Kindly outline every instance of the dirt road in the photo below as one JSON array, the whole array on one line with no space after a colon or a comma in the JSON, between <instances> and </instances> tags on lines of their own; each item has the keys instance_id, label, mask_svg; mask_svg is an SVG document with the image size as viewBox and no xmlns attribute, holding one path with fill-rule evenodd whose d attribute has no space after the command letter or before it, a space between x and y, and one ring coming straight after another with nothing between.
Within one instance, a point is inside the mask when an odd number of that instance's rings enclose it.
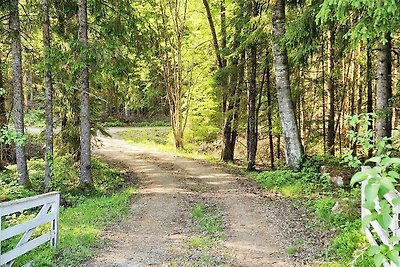
<instances>
[{"instance_id":1,"label":"dirt road","mask_svg":"<svg viewBox=\"0 0 400 267\"><path fill-rule=\"evenodd\" d=\"M109 228L103 235L105 243L97 252L97 256L85 265L88 266L276 266L293 266L285 252L279 233L281 229L278 222L271 215L264 198L258 194L255 186L245 178L230 174L222 169L197 161L162 152L156 152L129 144L125 141L112 138L101 138L102 146L93 152L108 161L116 162L135 173L140 183L138 194L132 201L130 215L119 224ZM205 255L201 248L194 248L188 245L198 233L193 226L191 211L194 205L202 202L215 207L222 217L224 238L210 248Z\"/></svg>"}]
</instances>

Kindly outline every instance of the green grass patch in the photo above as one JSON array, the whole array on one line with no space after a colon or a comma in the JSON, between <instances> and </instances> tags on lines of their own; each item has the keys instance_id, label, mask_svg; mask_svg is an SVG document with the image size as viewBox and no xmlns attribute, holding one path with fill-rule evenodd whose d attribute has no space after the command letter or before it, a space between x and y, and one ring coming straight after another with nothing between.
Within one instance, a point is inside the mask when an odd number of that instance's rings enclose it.
<instances>
[{"instance_id":1,"label":"green grass patch","mask_svg":"<svg viewBox=\"0 0 400 267\"><path fill-rule=\"evenodd\" d=\"M211 209L210 207L206 207L205 203L200 203L195 206L191 212L196 221L203 231L205 231L206 235L212 238L218 239L222 238L222 219L220 215L216 214L216 210Z\"/></svg>"},{"instance_id":2,"label":"green grass patch","mask_svg":"<svg viewBox=\"0 0 400 267\"><path fill-rule=\"evenodd\" d=\"M33 260L36 266L77 266L94 255L94 249L98 243L99 236L106 226L116 222L125 216L129 210L129 201L135 190L131 189L127 189L123 191L109 196L100 196L87 199L71 208L63 209L60 212L60 236L58 249L54 250L47 245L44 245L18 259L15 266L21 266L25 263Z\"/></svg>"},{"instance_id":3,"label":"green grass patch","mask_svg":"<svg viewBox=\"0 0 400 267\"><path fill-rule=\"evenodd\" d=\"M106 164L97 159L92 160L92 172L94 180L91 186L83 188L79 181L79 166L66 156L55 158L53 166L53 180L50 186L52 191L60 191L63 205L60 212L60 232L59 247L55 250L50 248L49 244L43 245L31 252L19 258L14 266L21 266L25 263L33 260L36 266L77 266L93 255L95 246L97 246L99 241L98 237L105 227L123 218L129 212L129 200L135 192L132 186L118 170L111 168ZM28 190L17 184L16 166L10 166L0 174L0 201L7 201L39 194L44 192L43 184L44 170L44 161L40 159L33 159L28 162L28 168L32 184L32 188ZM2 228L33 218L34 211L28 211L20 215L16 214L6 217L2 222ZM18 237L1 242L1 251L6 252L13 248L18 241ZM50 225L45 225L36 230L34 236L46 233Z\"/></svg>"},{"instance_id":4,"label":"green grass patch","mask_svg":"<svg viewBox=\"0 0 400 267\"><path fill-rule=\"evenodd\" d=\"M186 245L189 249L190 257L186 257L183 259L182 266L219 266L225 264L228 256L224 254L221 255L221 250L219 241L223 239L224 237L222 233L222 217L218 214L218 210L214 207L208 206L202 202L193 207L191 213L195 223L196 227L200 233L200 234L193 237L188 241L187 240Z\"/></svg>"},{"instance_id":5,"label":"green grass patch","mask_svg":"<svg viewBox=\"0 0 400 267\"><path fill-rule=\"evenodd\" d=\"M170 126L170 122L168 121L159 120L153 121L149 120L132 122L126 122L117 120L113 120L111 121L107 121L100 124L104 127L166 127Z\"/></svg>"},{"instance_id":6,"label":"green grass patch","mask_svg":"<svg viewBox=\"0 0 400 267\"><path fill-rule=\"evenodd\" d=\"M317 173L311 172L293 172L289 170L276 170L278 171L263 172L259 174L253 175L256 181L264 188L281 194L287 197L309 197L312 195L318 194L322 192L327 191L332 188L329 182L329 177L325 175Z\"/></svg>"},{"instance_id":7,"label":"green grass patch","mask_svg":"<svg viewBox=\"0 0 400 267\"><path fill-rule=\"evenodd\" d=\"M190 158L201 159L211 161L216 161L216 158L212 156L205 153L199 152L199 148L197 144L189 143L184 143L184 149L176 149L173 138L172 132L170 127L145 127L139 128L128 128L124 131L118 132L115 135L119 138L123 139L128 142L139 146L163 152L172 152L182 156L185 156Z\"/></svg>"},{"instance_id":8,"label":"green grass patch","mask_svg":"<svg viewBox=\"0 0 400 267\"><path fill-rule=\"evenodd\" d=\"M136 127L134 128L130 128L127 130L117 133L117 137L118 136L124 139L133 143L145 144L154 145L163 145L172 144L173 139L171 141L172 136L170 135L171 131L171 127Z\"/></svg>"}]
</instances>

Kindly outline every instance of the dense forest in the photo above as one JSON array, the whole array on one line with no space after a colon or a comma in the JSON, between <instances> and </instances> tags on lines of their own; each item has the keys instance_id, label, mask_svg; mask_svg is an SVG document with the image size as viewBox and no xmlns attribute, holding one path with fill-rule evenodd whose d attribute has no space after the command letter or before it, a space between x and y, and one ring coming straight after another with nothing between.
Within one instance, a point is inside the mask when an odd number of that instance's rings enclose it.
<instances>
[{"instance_id":1,"label":"dense forest","mask_svg":"<svg viewBox=\"0 0 400 267\"><path fill-rule=\"evenodd\" d=\"M101 122L112 121L129 122L149 118L170 119L175 144L178 149L184 148L186 143L215 142L220 148L222 161L234 161L236 146L245 145L247 170L254 170L257 163L268 161L272 169L283 157L293 170L303 155L343 155L351 148L357 156L357 147L352 145L347 137L351 127L345 121L350 116L366 113L375 113L373 127L377 138L390 136L392 128L398 124L397 106L398 58L396 39L399 7L396 2L362 1L254 1L187 1L121 1L117 3L102 1L79 2L69 1L54 1L47 3L37 1L3 2L1 73L3 93L1 100L3 129L15 132L15 138L24 134L24 114L35 113L46 117L46 153L51 160L53 149L53 127L61 127L56 139L63 139L63 149L82 162L82 181L90 182L90 135L101 127ZM16 156L22 184L27 181L24 146L18 144ZM236 142L240 136L247 142L243 145Z\"/></svg>"},{"instance_id":2,"label":"dense forest","mask_svg":"<svg viewBox=\"0 0 400 267\"><path fill-rule=\"evenodd\" d=\"M203 154L216 153L221 162L241 164L247 171L283 169L302 172L314 159L319 165L347 165L354 174L365 160L372 157L377 164L398 154L400 63L399 37L400 25L400 5L399 1L361 0L62 0L5 0L0 2L0 87L1 169L16 163L18 184L27 189L37 186L42 193L68 186L57 175L66 171L59 167L66 162L80 168L74 172L81 178L72 182L79 190L89 190L96 181L92 171L98 172L99 161L92 159L92 150L101 136L106 135L110 127L156 122L171 127L165 138L178 151L195 150ZM31 179L27 162L45 159L45 177ZM395 179L399 161L392 160L380 171ZM40 126L44 131L38 136L27 134L27 128ZM389 190L394 190L395 180L380 184ZM367 176L356 175L352 182L358 183ZM16 198L4 195L0 201ZM380 191L372 197L385 195Z\"/></svg>"}]
</instances>

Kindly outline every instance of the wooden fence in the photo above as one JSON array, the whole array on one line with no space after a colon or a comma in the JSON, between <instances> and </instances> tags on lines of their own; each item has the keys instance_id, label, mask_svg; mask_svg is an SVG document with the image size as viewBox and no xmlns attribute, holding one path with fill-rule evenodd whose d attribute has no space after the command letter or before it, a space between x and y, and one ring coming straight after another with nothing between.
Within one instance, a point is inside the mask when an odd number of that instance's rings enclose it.
<instances>
[{"instance_id":1,"label":"wooden fence","mask_svg":"<svg viewBox=\"0 0 400 267\"><path fill-rule=\"evenodd\" d=\"M13 201L0 203L0 226L3 219L7 216L35 208L39 210L36 216L32 219L4 229L0 229L0 266L5 267L11 267L16 259L20 256L49 241L52 247L56 247L58 239L58 221L59 213L60 195L59 191ZM1 242L21 234L23 234L17 245L13 249L2 254L1 251ZM50 224L50 231L31 240L31 238L36 228L47 223Z\"/></svg>"},{"instance_id":2,"label":"wooden fence","mask_svg":"<svg viewBox=\"0 0 400 267\"><path fill-rule=\"evenodd\" d=\"M388 231L384 230L382 226L375 220L370 222L367 226L363 231L371 245L376 246L382 244L388 245L392 249L394 244L389 240L393 236L400 237L399 221L400 205L393 204L393 200L400 197L400 193L397 191L392 191L383 196L388 202L391 206L392 210L391 215L391 221ZM366 201L365 188L369 181L365 179L362 183L361 215L362 219L371 214L370 210L363 207ZM395 263L386 261L383 263L385 267L393 267L397 266ZM375 209L378 213L380 211L380 207L378 197L375 201ZM370 167L364 166L363 165L362 171Z\"/></svg>"}]
</instances>

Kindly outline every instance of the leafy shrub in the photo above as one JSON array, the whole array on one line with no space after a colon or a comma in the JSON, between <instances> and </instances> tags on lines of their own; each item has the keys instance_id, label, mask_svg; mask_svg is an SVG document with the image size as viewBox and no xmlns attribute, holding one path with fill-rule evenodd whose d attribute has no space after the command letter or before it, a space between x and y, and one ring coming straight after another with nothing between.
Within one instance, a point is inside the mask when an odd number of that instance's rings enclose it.
<instances>
[{"instance_id":1,"label":"leafy shrub","mask_svg":"<svg viewBox=\"0 0 400 267\"><path fill-rule=\"evenodd\" d=\"M29 190L18 184L17 179L16 180L13 175L15 173L9 170L6 170L0 173L0 202L8 201L22 198L32 196L38 193L34 192L36 191Z\"/></svg>"},{"instance_id":2,"label":"leafy shrub","mask_svg":"<svg viewBox=\"0 0 400 267\"><path fill-rule=\"evenodd\" d=\"M95 158L92 159L92 166L93 186L88 188L83 188L80 183L79 176L79 164L73 161L71 155L55 156L52 166L52 180L49 186L51 191L60 191L64 204L72 206L82 202L88 196L108 194L116 191L124 187L124 177L118 171L110 167L106 164ZM28 161L28 168L32 189L27 189L17 184L18 176L16 165L9 165L6 171L0 172L0 201L7 201L34 195L44 192L45 163L43 159L34 158Z\"/></svg>"},{"instance_id":3,"label":"leafy shrub","mask_svg":"<svg viewBox=\"0 0 400 267\"><path fill-rule=\"evenodd\" d=\"M259 174L255 176L256 181L264 187L264 188L279 192L286 196L298 197L311 194L318 191L323 189L330 188L329 179L325 175L314 172L293 172L289 170L279 170L275 171L269 172L264 172Z\"/></svg>"},{"instance_id":4,"label":"leafy shrub","mask_svg":"<svg viewBox=\"0 0 400 267\"><path fill-rule=\"evenodd\" d=\"M333 156L329 155L315 155L310 157L308 156L303 156L301 160L299 165L299 169L303 172L314 172L318 173L322 165L336 166L340 164L340 163L339 159Z\"/></svg>"},{"instance_id":5,"label":"leafy shrub","mask_svg":"<svg viewBox=\"0 0 400 267\"><path fill-rule=\"evenodd\" d=\"M332 260L337 261L344 264L347 264L353 261L354 257L356 251L360 251L362 248L366 247L367 242L365 237L360 230L361 224L360 220L356 220L356 221L350 224L333 239L331 245L325 252L326 257L328 260ZM355 262L356 262L355 266L372 266L375 264L369 265L360 265L363 263L371 261L371 258L364 254L363 257L359 257Z\"/></svg>"}]
</instances>

